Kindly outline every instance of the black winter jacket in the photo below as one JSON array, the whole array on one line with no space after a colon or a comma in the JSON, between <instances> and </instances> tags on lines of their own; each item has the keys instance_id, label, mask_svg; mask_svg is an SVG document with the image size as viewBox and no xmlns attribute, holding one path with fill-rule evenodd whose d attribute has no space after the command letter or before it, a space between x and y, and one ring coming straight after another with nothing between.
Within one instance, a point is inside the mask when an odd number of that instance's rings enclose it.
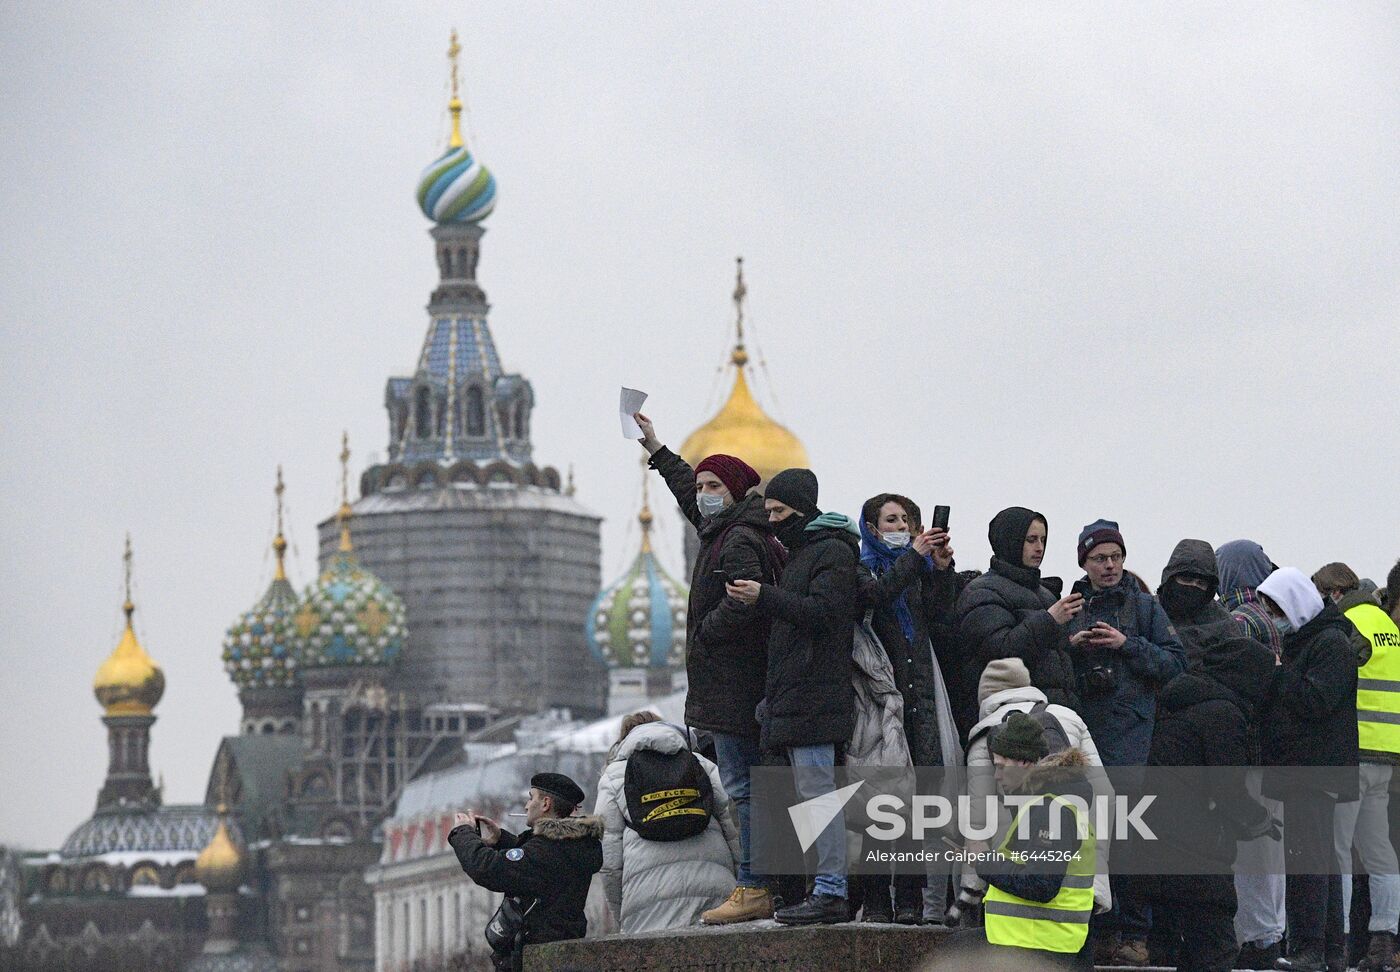
<instances>
[{"instance_id":1,"label":"black winter jacket","mask_svg":"<svg viewBox=\"0 0 1400 972\"><path fill-rule=\"evenodd\" d=\"M698 531L700 545L691 580L687 619L686 661L688 686L684 719L688 725L706 730L754 738L760 734L754 713L764 694L770 621L752 605L745 605L725 595L725 579L747 579L773 584L781 572L783 552L771 532L762 496L752 492L712 518L701 517L695 499L695 475L691 466L664 446L651 456L651 466L663 475L682 512Z\"/></svg>"},{"instance_id":2,"label":"black winter jacket","mask_svg":"<svg viewBox=\"0 0 1400 972\"><path fill-rule=\"evenodd\" d=\"M872 626L890 660L897 686L903 698L905 731L914 766L942 766L936 707L934 664L935 652L956 714L961 663L947 630L960 585L956 571L932 569L927 559L911 549L900 555L884 574L876 575L866 567L859 568L860 594L859 612L872 611ZM906 595L914 630L913 644L905 637L893 607L901 594Z\"/></svg>"},{"instance_id":3,"label":"black winter jacket","mask_svg":"<svg viewBox=\"0 0 1400 972\"><path fill-rule=\"evenodd\" d=\"M1340 803L1358 799L1357 660L1350 639L1352 626L1330 602L1316 617L1283 639L1282 664L1275 668L1260 715L1261 745L1264 765L1263 795L1282 800L1301 787L1337 792ZM1289 772L1290 767L1336 767L1335 772Z\"/></svg>"},{"instance_id":4,"label":"black winter jacket","mask_svg":"<svg viewBox=\"0 0 1400 972\"><path fill-rule=\"evenodd\" d=\"M1269 830L1269 814L1245 789L1243 768L1248 764L1248 725L1256 704L1262 700L1275 662L1271 649L1239 632L1237 627L1206 647L1201 664L1174 678L1160 693L1148 766L1173 768L1172 800L1161 817L1148 816L1148 823L1160 838L1153 852L1169 856L1160 862L1187 861L1181 872L1228 871L1235 859L1237 841L1258 837ZM1181 626L1182 636L1200 642L1189 626ZM1234 767L1232 771L1212 767Z\"/></svg>"},{"instance_id":5,"label":"black winter jacket","mask_svg":"<svg viewBox=\"0 0 1400 972\"><path fill-rule=\"evenodd\" d=\"M989 572L970 582L957 601L958 632L965 651L972 657L965 680L975 686L988 662L1000 658L1018 657L1026 664L1033 686L1044 691L1049 702L1077 709L1079 704L1065 626L1059 625L1046 611L1058 599L1039 582L1039 572L1005 562L993 556Z\"/></svg>"},{"instance_id":6,"label":"black winter jacket","mask_svg":"<svg viewBox=\"0 0 1400 972\"><path fill-rule=\"evenodd\" d=\"M757 606L763 615L772 619L761 744L770 750L824 743L848 743L854 728L854 690L852 680L852 657L858 602L858 538L847 530L826 527L802 532L798 546L791 553L779 585L762 584Z\"/></svg>"},{"instance_id":7,"label":"black winter jacket","mask_svg":"<svg viewBox=\"0 0 1400 972\"><path fill-rule=\"evenodd\" d=\"M588 932L584 909L592 876L602 868L603 821L594 815L577 817L540 819L534 828L517 836L503 830L495 847L485 845L475 829L459 825L447 835L464 872L479 886L519 899L522 910L530 909L524 920L523 945L581 938Z\"/></svg>"}]
</instances>

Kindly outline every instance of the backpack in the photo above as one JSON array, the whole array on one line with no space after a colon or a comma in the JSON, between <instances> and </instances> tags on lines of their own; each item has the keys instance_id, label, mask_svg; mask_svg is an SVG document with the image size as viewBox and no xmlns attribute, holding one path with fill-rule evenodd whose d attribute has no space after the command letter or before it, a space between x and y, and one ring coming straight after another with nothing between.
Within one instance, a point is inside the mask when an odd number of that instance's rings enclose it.
<instances>
[{"instance_id":1,"label":"backpack","mask_svg":"<svg viewBox=\"0 0 1400 972\"><path fill-rule=\"evenodd\" d=\"M1047 711L1047 702L1036 702L1029 711L1025 713L1041 725L1048 748L1048 754L1058 753L1071 748L1070 740L1058 719ZM1007 712L1000 725L991 728L988 732L988 745L992 743L996 734L1009 718L1015 709Z\"/></svg>"},{"instance_id":2,"label":"backpack","mask_svg":"<svg viewBox=\"0 0 1400 972\"><path fill-rule=\"evenodd\" d=\"M713 790L707 773L691 750L688 738L686 748L674 753L663 753L652 750L636 750L627 759L623 789L627 811L625 823L644 839L658 841L679 841L701 834L707 829L714 812Z\"/></svg>"},{"instance_id":3,"label":"backpack","mask_svg":"<svg viewBox=\"0 0 1400 972\"><path fill-rule=\"evenodd\" d=\"M734 530L746 530L758 537L760 544L760 563L763 583L778 584L781 580L787 557L786 548L770 533L762 533L746 523L733 523L723 529L712 544L706 559L705 570L710 573L719 567L723 545Z\"/></svg>"}]
</instances>

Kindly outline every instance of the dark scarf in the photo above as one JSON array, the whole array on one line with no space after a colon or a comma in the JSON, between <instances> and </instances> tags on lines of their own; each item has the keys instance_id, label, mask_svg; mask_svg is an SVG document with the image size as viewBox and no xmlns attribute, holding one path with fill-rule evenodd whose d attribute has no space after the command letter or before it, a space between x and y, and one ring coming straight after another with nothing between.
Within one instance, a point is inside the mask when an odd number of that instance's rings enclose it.
<instances>
[{"instance_id":1,"label":"dark scarf","mask_svg":"<svg viewBox=\"0 0 1400 972\"><path fill-rule=\"evenodd\" d=\"M794 510L786 518L773 524L773 532L776 537L789 553L795 552L805 545L807 538L804 532L811 519Z\"/></svg>"},{"instance_id":2,"label":"dark scarf","mask_svg":"<svg viewBox=\"0 0 1400 972\"><path fill-rule=\"evenodd\" d=\"M861 563L877 576L881 575L890 569L907 548L895 549L890 547L863 520L860 524L861 540ZM915 629L913 615L907 603L907 591L900 594L894 603L894 613L907 642L913 646L915 637ZM925 555L924 560L932 567L933 563L931 557Z\"/></svg>"}]
</instances>

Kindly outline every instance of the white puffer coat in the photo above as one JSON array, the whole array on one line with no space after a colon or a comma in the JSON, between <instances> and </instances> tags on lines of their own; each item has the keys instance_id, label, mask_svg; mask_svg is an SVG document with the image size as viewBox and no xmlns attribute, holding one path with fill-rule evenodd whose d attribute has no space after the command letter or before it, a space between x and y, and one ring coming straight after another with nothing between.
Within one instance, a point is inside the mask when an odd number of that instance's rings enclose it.
<instances>
[{"instance_id":1,"label":"white puffer coat","mask_svg":"<svg viewBox=\"0 0 1400 972\"><path fill-rule=\"evenodd\" d=\"M701 755L696 757L710 778L716 811L706 831L691 838L675 842L648 841L626 825L626 799L623 788L627 759L640 748L671 754L684 749L685 741L677 727L656 721L635 727L616 748L600 779L595 813L604 821L602 882L610 908L625 934L672 929L697 924L700 914L723 903L733 891L740 846L732 802L724 790L716 765Z\"/></svg>"}]
</instances>

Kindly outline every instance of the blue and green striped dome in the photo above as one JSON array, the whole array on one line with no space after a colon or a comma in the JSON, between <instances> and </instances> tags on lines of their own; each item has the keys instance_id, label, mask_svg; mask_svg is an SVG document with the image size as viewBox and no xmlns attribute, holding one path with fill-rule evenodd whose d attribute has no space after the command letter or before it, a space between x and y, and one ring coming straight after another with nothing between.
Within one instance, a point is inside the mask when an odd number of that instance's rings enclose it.
<instances>
[{"instance_id":1,"label":"blue and green striped dome","mask_svg":"<svg viewBox=\"0 0 1400 972\"><path fill-rule=\"evenodd\" d=\"M496 184L491 172L475 159L464 145L451 149L425 169L418 184L417 195L418 204L425 215L439 224L455 224L479 222L491 213L496 201Z\"/></svg>"},{"instance_id":2,"label":"blue and green striped dome","mask_svg":"<svg viewBox=\"0 0 1400 972\"><path fill-rule=\"evenodd\" d=\"M595 600L586 625L587 640L592 653L611 668L653 667L663 668L683 666L687 621L687 589L667 575L658 563L648 544L644 544L641 552L621 579L603 591Z\"/></svg>"}]
</instances>

